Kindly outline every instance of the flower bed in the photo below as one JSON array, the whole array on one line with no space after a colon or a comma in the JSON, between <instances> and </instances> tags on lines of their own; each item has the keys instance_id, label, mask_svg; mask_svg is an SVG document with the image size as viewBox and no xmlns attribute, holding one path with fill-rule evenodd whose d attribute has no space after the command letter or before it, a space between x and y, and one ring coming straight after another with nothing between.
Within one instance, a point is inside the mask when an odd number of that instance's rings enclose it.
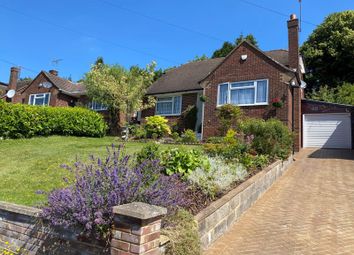
<instances>
[{"instance_id":1,"label":"flower bed","mask_svg":"<svg viewBox=\"0 0 354 255\"><path fill-rule=\"evenodd\" d=\"M181 217L175 217L182 209L187 214L197 214L218 198L228 196L228 192L250 178L272 162L278 159L286 159L291 151L291 135L287 128L279 121L275 120L264 121L260 120L253 120L242 123L242 131L229 129L225 137L214 139L203 145L203 150L189 150L178 148L161 149L158 143L149 143L139 152L133 155L126 155L123 146L109 148L107 156L103 159L92 156L89 163L78 162L72 166L63 166L69 171L74 174L74 178L64 178L67 187L53 191L48 194L48 202L44 207L42 217L50 222L54 226L79 228L83 238L94 238L100 240L109 240L111 236L110 227L113 221L112 207L118 205L134 202L143 202L168 208L168 213L163 224L168 229L186 224L175 221L189 218L185 215ZM176 241L170 254L175 254L186 243ZM198 231L190 225L190 231ZM183 233L188 236L194 233ZM194 246L199 244L194 243L189 245Z\"/></svg>"}]
</instances>

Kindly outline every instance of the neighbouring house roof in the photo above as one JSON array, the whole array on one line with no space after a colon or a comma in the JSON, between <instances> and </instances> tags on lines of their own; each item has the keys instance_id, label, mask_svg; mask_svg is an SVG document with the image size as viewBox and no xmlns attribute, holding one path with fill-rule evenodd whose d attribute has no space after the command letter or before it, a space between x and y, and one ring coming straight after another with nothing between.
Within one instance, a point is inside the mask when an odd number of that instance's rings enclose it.
<instances>
[{"instance_id":1,"label":"neighbouring house roof","mask_svg":"<svg viewBox=\"0 0 354 255\"><path fill-rule=\"evenodd\" d=\"M83 83L74 83L68 80L52 74L48 72L44 71L41 71L33 81L26 81L27 83L26 84L22 84L22 86L18 86L17 90L18 92L22 92L32 84L32 82L36 80L38 76L42 74L56 87L63 93L74 97L78 97L82 95L86 95L86 89Z\"/></svg>"},{"instance_id":2,"label":"neighbouring house roof","mask_svg":"<svg viewBox=\"0 0 354 255\"><path fill-rule=\"evenodd\" d=\"M1 90L5 91L7 88L8 84L1 82L0 83L0 90Z\"/></svg>"},{"instance_id":3,"label":"neighbouring house roof","mask_svg":"<svg viewBox=\"0 0 354 255\"><path fill-rule=\"evenodd\" d=\"M222 62L224 58L217 58L213 59L210 59L188 63L172 69L168 71L160 78L152 84L147 93L148 95L168 93L189 91L198 90L202 89L199 83L200 79L201 80L209 74L217 66Z\"/></svg>"},{"instance_id":4,"label":"neighbouring house roof","mask_svg":"<svg viewBox=\"0 0 354 255\"><path fill-rule=\"evenodd\" d=\"M17 90L27 86L33 81L31 80L21 80L17 82Z\"/></svg>"},{"instance_id":5,"label":"neighbouring house roof","mask_svg":"<svg viewBox=\"0 0 354 255\"><path fill-rule=\"evenodd\" d=\"M68 80L55 75L49 73L45 71L42 71L45 76L62 92L65 94L67 94L73 96L78 96L86 94L86 89L83 83L74 83Z\"/></svg>"}]
</instances>

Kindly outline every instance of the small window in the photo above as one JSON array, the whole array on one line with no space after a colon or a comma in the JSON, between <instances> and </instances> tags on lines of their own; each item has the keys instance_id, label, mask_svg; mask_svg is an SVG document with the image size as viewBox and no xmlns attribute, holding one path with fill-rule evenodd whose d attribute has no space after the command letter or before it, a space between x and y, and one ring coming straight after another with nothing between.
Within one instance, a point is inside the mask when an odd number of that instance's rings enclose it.
<instances>
[{"instance_id":1,"label":"small window","mask_svg":"<svg viewBox=\"0 0 354 255\"><path fill-rule=\"evenodd\" d=\"M257 80L255 81L248 81L240 82L224 83L219 85L218 94L218 105L231 104L243 106L252 105L263 105L268 103L268 80Z\"/></svg>"},{"instance_id":2,"label":"small window","mask_svg":"<svg viewBox=\"0 0 354 255\"><path fill-rule=\"evenodd\" d=\"M170 96L168 97L159 97L157 98L156 109L156 114L159 115L180 115L181 113L182 96Z\"/></svg>"},{"instance_id":3,"label":"small window","mask_svg":"<svg viewBox=\"0 0 354 255\"><path fill-rule=\"evenodd\" d=\"M90 104L89 102L89 107L91 110L98 111L103 111L108 109L108 107L103 104L96 102L91 102Z\"/></svg>"},{"instance_id":4,"label":"small window","mask_svg":"<svg viewBox=\"0 0 354 255\"><path fill-rule=\"evenodd\" d=\"M50 93L45 93L41 94L31 94L29 98L29 104L31 105L48 106L50 101Z\"/></svg>"}]
</instances>

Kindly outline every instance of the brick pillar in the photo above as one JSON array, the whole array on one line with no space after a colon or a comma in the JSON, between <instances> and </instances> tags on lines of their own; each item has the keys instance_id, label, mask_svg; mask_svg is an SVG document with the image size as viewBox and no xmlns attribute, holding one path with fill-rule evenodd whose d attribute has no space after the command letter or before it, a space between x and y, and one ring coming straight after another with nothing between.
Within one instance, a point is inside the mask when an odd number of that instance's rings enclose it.
<instances>
[{"instance_id":1,"label":"brick pillar","mask_svg":"<svg viewBox=\"0 0 354 255\"><path fill-rule=\"evenodd\" d=\"M111 248L111 255L134 255L138 254L149 255L159 255L160 253L159 247L160 239L161 218L167 213L167 209L160 207L138 202L133 203L117 206L113 208L114 218L114 224L112 233Z\"/></svg>"}]
</instances>

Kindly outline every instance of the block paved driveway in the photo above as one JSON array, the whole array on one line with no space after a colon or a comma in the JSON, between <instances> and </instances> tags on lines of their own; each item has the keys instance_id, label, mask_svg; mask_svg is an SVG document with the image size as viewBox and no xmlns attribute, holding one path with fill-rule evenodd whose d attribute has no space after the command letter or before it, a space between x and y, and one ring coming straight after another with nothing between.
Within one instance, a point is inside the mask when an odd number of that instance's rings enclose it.
<instances>
[{"instance_id":1,"label":"block paved driveway","mask_svg":"<svg viewBox=\"0 0 354 255\"><path fill-rule=\"evenodd\" d=\"M305 149L295 156L296 160L291 167L240 219L226 234L219 239L206 251L205 255L268 254L280 254L284 255L291 254L354 254L354 151L346 150L325 150Z\"/></svg>"}]
</instances>

